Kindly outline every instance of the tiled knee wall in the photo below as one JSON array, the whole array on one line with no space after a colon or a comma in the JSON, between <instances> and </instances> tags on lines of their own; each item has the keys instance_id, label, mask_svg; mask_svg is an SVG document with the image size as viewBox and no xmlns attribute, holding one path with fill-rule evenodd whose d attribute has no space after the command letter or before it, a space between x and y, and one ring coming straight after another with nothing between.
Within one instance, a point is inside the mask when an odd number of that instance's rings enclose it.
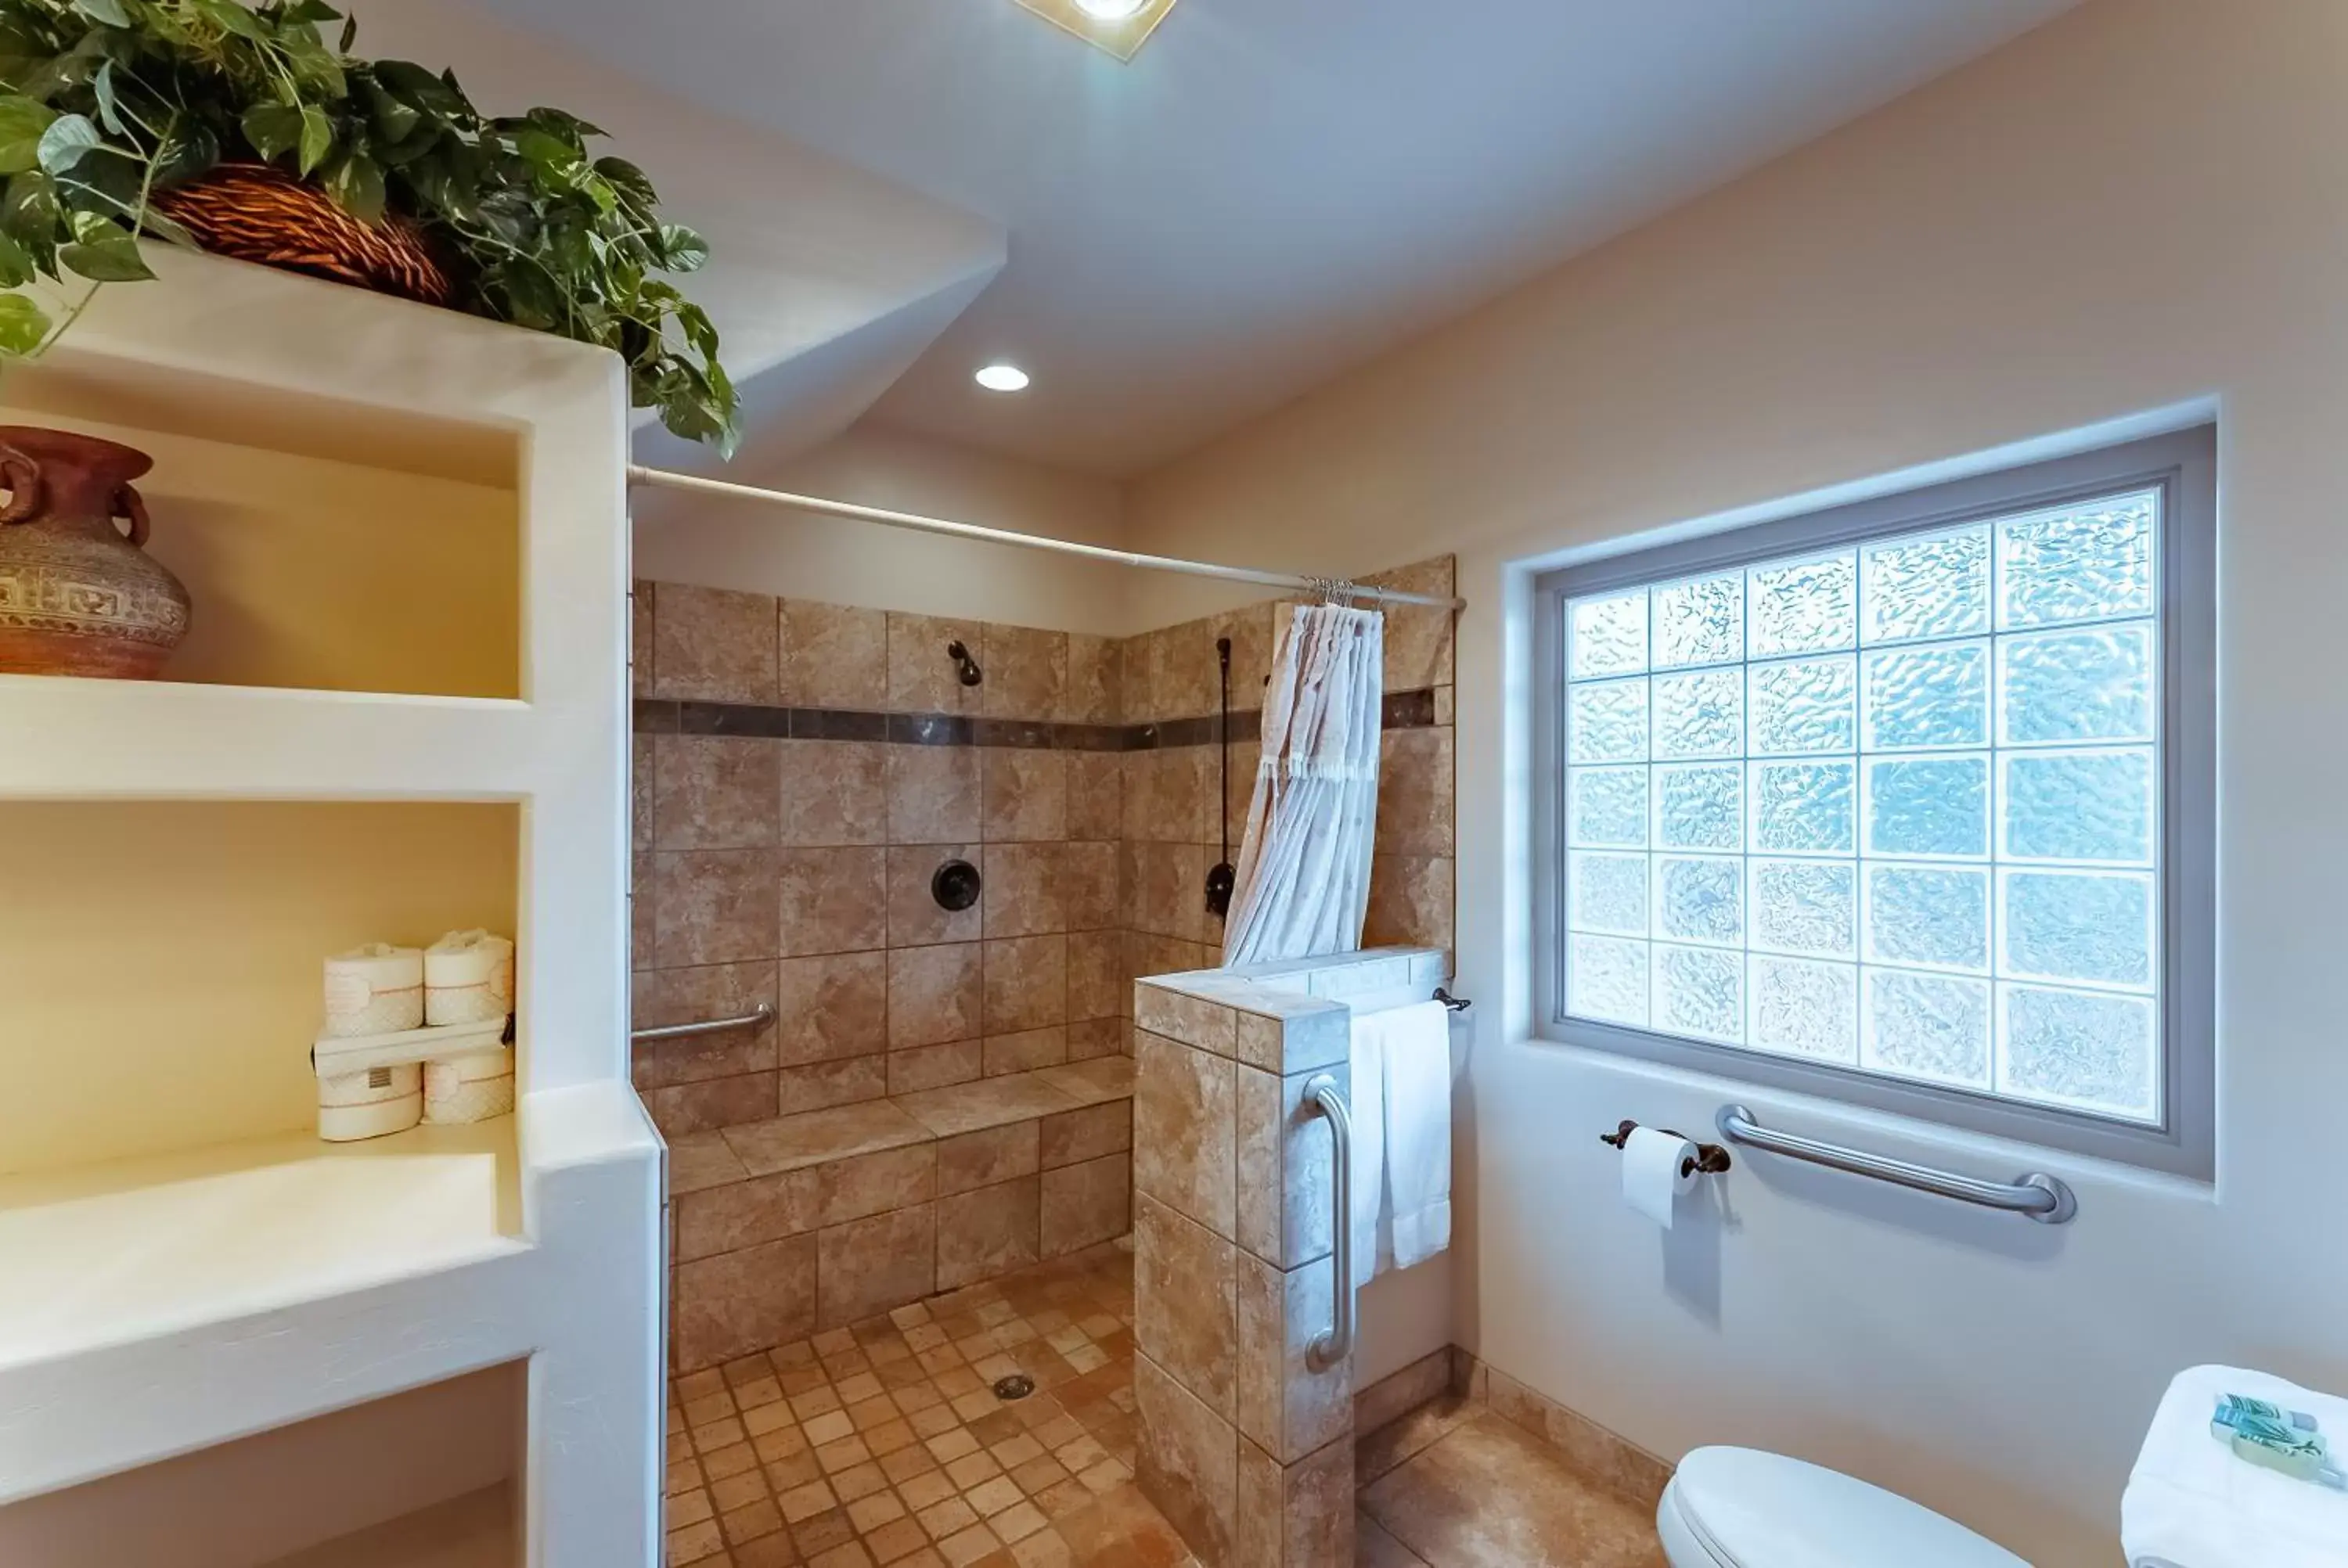
<instances>
[{"instance_id":1,"label":"tiled knee wall","mask_svg":"<svg viewBox=\"0 0 2348 1568\"><path fill-rule=\"evenodd\" d=\"M1144 1489L1210 1568L1343 1568L1353 1562L1353 1390L1349 1360L1315 1371L1308 1351L1330 1327L1340 1282L1334 1275L1331 1128L1306 1100L1306 1085L1325 1072L1350 1102L1350 996L1428 995L1446 974L1443 952L1395 949L1311 965L1159 977L1136 986L1135 1181L1137 1473Z\"/></svg>"}]
</instances>

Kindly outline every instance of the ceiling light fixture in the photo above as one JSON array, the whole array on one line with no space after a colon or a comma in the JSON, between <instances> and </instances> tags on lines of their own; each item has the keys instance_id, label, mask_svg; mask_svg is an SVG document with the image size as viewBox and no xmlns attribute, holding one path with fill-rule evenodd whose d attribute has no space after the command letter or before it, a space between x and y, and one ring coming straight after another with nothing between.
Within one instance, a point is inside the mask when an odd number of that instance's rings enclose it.
<instances>
[{"instance_id":1,"label":"ceiling light fixture","mask_svg":"<svg viewBox=\"0 0 2348 1568\"><path fill-rule=\"evenodd\" d=\"M974 379L980 386L996 393L1015 393L1025 389L1030 384L1031 377L1022 369L1006 362L987 364L974 373Z\"/></svg>"},{"instance_id":2,"label":"ceiling light fixture","mask_svg":"<svg viewBox=\"0 0 2348 1568\"><path fill-rule=\"evenodd\" d=\"M1172 8L1176 0L1016 0L1022 6L1123 61L1129 61Z\"/></svg>"}]
</instances>

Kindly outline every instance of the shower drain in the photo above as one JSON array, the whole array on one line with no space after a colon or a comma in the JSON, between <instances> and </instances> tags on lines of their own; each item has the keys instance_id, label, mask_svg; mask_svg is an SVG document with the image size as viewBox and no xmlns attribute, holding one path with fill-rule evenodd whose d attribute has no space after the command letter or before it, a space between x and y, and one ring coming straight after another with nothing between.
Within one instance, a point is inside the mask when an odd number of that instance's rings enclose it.
<instances>
[{"instance_id":1,"label":"shower drain","mask_svg":"<svg viewBox=\"0 0 2348 1568\"><path fill-rule=\"evenodd\" d=\"M1008 1401L1022 1399L1034 1393L1035 1387L1034 1379L1026 1375L1014 1373L998 1379L993 1386L993 1391L999 1399Z\"/></svg>"}]
</instances>

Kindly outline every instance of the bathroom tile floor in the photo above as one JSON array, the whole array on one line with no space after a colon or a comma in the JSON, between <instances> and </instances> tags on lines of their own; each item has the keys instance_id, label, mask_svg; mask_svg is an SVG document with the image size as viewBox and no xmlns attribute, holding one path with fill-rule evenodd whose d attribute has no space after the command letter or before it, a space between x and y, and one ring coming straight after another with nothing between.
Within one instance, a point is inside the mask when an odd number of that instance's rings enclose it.
<instances>
[{"instance_id":1,"label":"bathroom tile floor","mask_svg":"<svg viewBox=\"0 0 2348 1568\"><path fill-rule=\"evenodd\" d=\"M1133 1482L1132 1257L1123 1244L1109 1244L671 1382L667 1560L672 1568L1178 1568L1195 1560ZM1014 1401L998 1399L992 1384L1014 1371L1034 1378L1035 1392Z\"/></svg>"},{"instance_id":2,"label":"bathroom tile floor","mask_svg":"<svg viewBox=\"0 0 2348 1568\"><path fill-rule=\"evenodd\" d=\"M673 1381L668 1415L668 1564L686 1568L1195 1568L1196 1559L1133 1482L1133 1260L1127 1243L1113 1243ZM1648 1506L1618 1494L1480 1403L1452 1397L1420 1407L1356 1441L1356 1568L1663 1568ZM1016 1401L998 1399L992 1383L1014 1371L1035 1378L1035 1392Z\"/></svg>"},{"instance_id":3,"label":"bathroom tile floor","mask_svg":"<svg viewBox=\"0 0 2348 1568\"><path fill-rule=\"evenodd\" d=\"M1649 1504L1622 1495L1482 1404L1449 1397L1410 1412L1356 1441L1356 1568L1665 1568Z\"/></svg>"}]
</instances>

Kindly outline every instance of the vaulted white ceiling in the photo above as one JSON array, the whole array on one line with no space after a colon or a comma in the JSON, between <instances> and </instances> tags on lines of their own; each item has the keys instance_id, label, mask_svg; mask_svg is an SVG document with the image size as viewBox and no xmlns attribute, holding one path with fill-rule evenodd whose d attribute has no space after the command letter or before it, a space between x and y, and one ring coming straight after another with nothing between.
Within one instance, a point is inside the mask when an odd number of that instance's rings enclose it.
<instances>
[{"instance_id":1,"label":"vaulted white ceiling","mask_svg":"<svg viewBox=\"0 0 2348 1568\"><path fill-rule=\"evenodd\" d=\"M1122 66L1004 0L485 0L507 22L586 52L695 105L760 125L1008 229L1009 264L883 394L873 412L882 422L1073 468L1126 475L1163 461L1587 247L1787 150L2068 8L2063 0L1182 0L1134 64ZM979 392L970 371L998 356L1031 369L1035 385L1014 398ZM702 190L757 183L755 146L732 168L721 151L691 182ZM771 232L817 227L821 211L763 213Z\"/></svg>"}]
</instances>

